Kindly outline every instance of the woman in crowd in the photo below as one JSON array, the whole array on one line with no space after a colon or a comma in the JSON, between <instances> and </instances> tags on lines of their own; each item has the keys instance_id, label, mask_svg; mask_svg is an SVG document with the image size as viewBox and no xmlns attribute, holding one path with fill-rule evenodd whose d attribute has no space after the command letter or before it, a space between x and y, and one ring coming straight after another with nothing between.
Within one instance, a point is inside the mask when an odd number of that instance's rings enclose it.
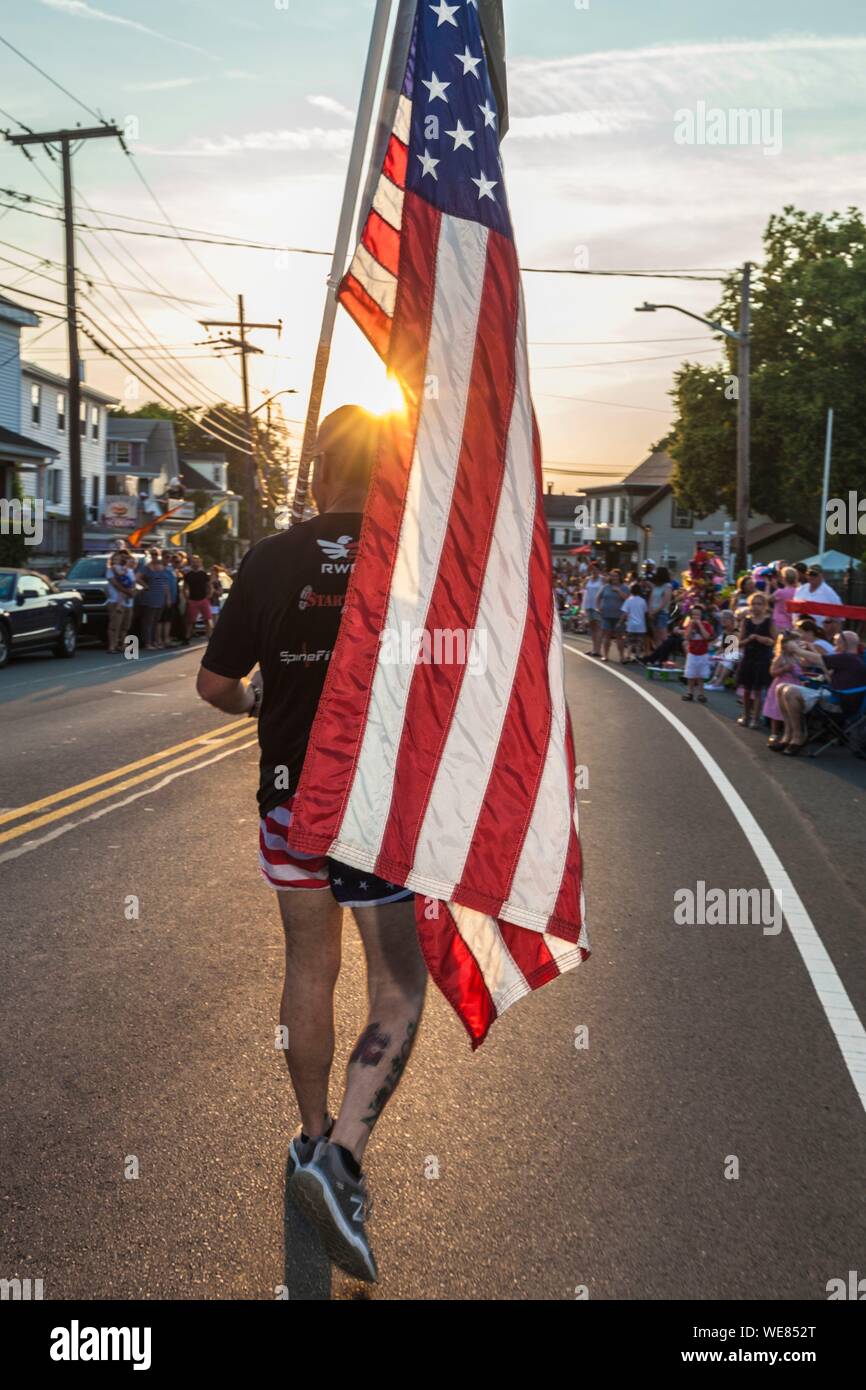
<instances>
[{"instance_id":1,"label":"woman in crowd","mask_svg":"<svg viewBox=\"0 0 866 1390\"><path fill-rule=\"evenodd\" d=\"M743 616L743 611L747 609L751 597L756 591L756 586L754 578L750 572L740 576L730 602L731 609L739 616Z\"/></svg>"},{"instance_id":2,"label":"woman in crowd","mask_svg":"<svg viewBox=\"0 0 866 1390\"><path fill-rule=\"evenodd\" d=\"M611 643L615 639L620 657L620 661L624 663L623 606L629 595L627 588L622 583L621 573L617 568L610 572L608 581L602 588L598 597L598 609L601 617L602 635L602 661L608 660Z\"/></svg>"},{"instance_id":3,"label":"woman in crowd","mask_svg":"<svg viewBox=\"0 0 866 1390\"><path fill-rule=\"evenodd\" d=\"M739 642L742 658L738 675L739 683L743 690L744 710L737 722L742 726L757 729L764 694L771 682L770 669L776 634L769 611L768 599L764 593L757 591L752 593L746 610L741 613Z\"/></svg>"},{"instance_id":4,"label":"woman in crowd","mask_svg":"<svg viewBox=\"0 0 866 1390\"><path fill-rule=\"evenodd\" d=\"M649 621L656 648L660 646L667 636L670 620L669 610L673 592L670 573L666 567L660 567L655 572L649 602Z\"/></svg>"}]
</instances>

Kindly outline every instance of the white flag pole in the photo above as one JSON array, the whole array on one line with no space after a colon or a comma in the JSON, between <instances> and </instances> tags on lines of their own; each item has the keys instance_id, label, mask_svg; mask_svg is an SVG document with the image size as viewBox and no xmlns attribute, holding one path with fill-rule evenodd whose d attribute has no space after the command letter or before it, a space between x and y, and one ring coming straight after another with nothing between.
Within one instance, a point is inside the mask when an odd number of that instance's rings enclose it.
<instances>
[{"instance_id":1,"label":"white flag pole","mask_svg":"<svg viewBox=\"0 0 866 1390\"><path fill-rule=\"evenodd\" d=\"M310 467L313 457L338 305L337 291L344 272L352 231L377 87L384 54L392 0L377 0L349 162L342 206L331 267L321 328L314 366L291 519L292 524L302 520L306 503Z\"/></svg>"},{"instance_id":2,"label":"white flag pole","mask_svg":"<svg viewBox=\"0 0 866 1390\"><path fill-rule=\"evenodd\" d=\"M823 564L826 547L826 527L833 440L833 433L834 413L833 408L829 408L827 416L823 484L820 523L820 535L819 564Z\"/></svg>"}]
</instances>

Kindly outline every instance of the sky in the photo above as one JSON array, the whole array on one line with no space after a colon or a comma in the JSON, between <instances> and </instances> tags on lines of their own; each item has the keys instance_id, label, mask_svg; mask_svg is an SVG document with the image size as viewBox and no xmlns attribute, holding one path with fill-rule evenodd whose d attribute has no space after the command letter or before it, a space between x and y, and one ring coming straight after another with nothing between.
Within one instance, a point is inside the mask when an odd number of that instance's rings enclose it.
<instances>
[{"instance_id":1,"label":"sky","mask_svg":"<svg viewBox=\"0 0 866 1390\"><path fill-rule=\"evenodd\" d=\"M722 273L759 256L767 218L787 204L825 212L857 202L864 184L866 12L859 0L589 0L505 0L511 116L503 157L518 249L523 267ZM80 221L165 233L164 219L211 234L319 251L332 247L373 9L365 0L0 0L0 34L68 90L65 96L6 47L0 46L0 127L16 129L10 118L40 131L94 121L74 98L122 126L159 209L115 140L89 141L74 156ZM634 308L648 298L709 315L719 296L716 281L527 273L525 279L533 389L549 479L563 492L630 471L670 426L672 375L683 360L712 363L720 354L710 332L672 310L637 316ZM263 353L251 360L254 405L278 390L292 430L300 433L329 269L327 257L179 243L175 240L82 229L78 263L96 283L82 296L88 313L190 401L241 400L237 364L215 359L199 319L233 319L240 291L250 320L283 323L281 336L262 329L251 336ZM0 250L0 293L59 314L63 271L53 263L37 278L35 256L62 261L62 229L45 206L37 218L0 192ZM341 311L325 403L385 404L383 369ZM55 202L59 172L40 148L33 163L0 141L0 186ZM133 408L151 395L84 340L87 380ZM61 374L66 368L63 323L47 318L24 335L24 355ZM759 109L765 122L754 143L739 142L711 113ZM708 117L728 143L700 141Z\"/></svg>"}]
</instances>

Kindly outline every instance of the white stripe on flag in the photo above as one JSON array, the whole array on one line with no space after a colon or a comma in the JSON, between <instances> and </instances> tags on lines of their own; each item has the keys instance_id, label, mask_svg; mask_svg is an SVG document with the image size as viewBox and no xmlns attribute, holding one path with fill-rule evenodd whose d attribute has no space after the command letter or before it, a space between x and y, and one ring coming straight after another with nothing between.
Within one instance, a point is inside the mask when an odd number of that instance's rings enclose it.
<instances>
[{"instance_id":1,"label":"white stripe on flag","mask_svg":"<svg viewBox=\"0 0 866 1390\"><path fill-rule=\"evenodd\" d=\"M411 128L412 104L405 95L401 94L398 102L393 131L396 137L405 145L409 144Z\"/></svg>"},{"instance_id":2,"label":"white stripe on flag","mask_svg":"<svg viewBox=\"0 0 866 1390\"><path fill-rule=\"evenodd\" d=\"M425 375L438 381L438 396L422 404L385 626L399 644L404 632L424 628L448 526L454 482L459 465L484 284L488 231L478 223L442 216L436 263L436 285ZM410 686L416 667L410 662L383 665L384 647L380 649L359 757L347 806L330 853L338 859L347 848L362 852L372 866L377 858L391 802L394 775Z\"/></svg>"},{"instance_id":3,"label":"white stripe on flag","mask_svg":"<svg viewBox=\"0 0 866 1390\"><path fill-rule=\"evenodd\" d=\"M480 912L452 902L448 904L460 935L472 954L480 971L498 1013L503 1010L499 1007L507 1000L511 1001L521 993L528 992L528 986L524 976L514 961L503 939L496 919Z\"/></svg>"},{"instance_id":4,"label":"white stripe on flag","mask_svg":"<svg viewBox=\"0 0 866 1390\"><path fill-rule=\"evenodd\" d=\"M357 249L351 268L351 272L370 296L389 317L393 319L396 302L397 279L376 260L362 243Z\"/></svg>"},{"instance_id":5,"label":"white stripe on flag","mask_svg":"<svg viewBox=\"0 0 866 1390\"><path fill-rule=\"evenodd\" d=\"M499 912L502 920L536 930L544 931L555 908L566 865L572 824L571 792L566 744L566 718L562 639L560 623L554 614L548 661L548 679L552 700L552 721L545 763L529 827L513 878L508 900Z\"/></svg>"},{"instance_id":6,"label":"white stripe on flag","mask_svg":"<svg viewBox=\"0 0 866 1390\"><path fill-rule=\"evenodd\" d=\"M397 231L401 230L403 213L404 193L390 178L383 174L379 182L373 201L373 207L384 220Z\"/></svg>"},{"instance_id":7,"label":"white stripe on flag","mask_svg":"<svg viewBox=\"0 0 866 1390\"><path fill-rule=\"evenodd\" d=\"M503 484L476 623L476 661L486 649L486 669L467 668L418 839L415 865L436 863L446 881L460 882L499 743L522 647L528 600L527 576L534 529L536 496L532 420L528 391L523 389L528 380L524 310L521 297L516 343L516 391L509 431ZM455 827L455 807L460 809L459 825Z\"/></svg>"}]
</instances>

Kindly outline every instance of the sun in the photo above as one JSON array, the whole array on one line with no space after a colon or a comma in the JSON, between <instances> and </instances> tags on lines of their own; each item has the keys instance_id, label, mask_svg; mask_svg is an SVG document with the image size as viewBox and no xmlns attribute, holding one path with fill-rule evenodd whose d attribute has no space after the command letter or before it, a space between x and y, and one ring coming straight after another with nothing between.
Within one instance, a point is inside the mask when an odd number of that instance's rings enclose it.
<instances>
[{"instance_id":1,"label":"sun","mask_svg":"<svg viewBox=\"0 0 866 1390\"><path fill-rule=\"evenodd\" d=\"M371 380L362 394L359 403L372 414L381 417L387 415L405 413L406 403L402 390L396 377L386 371L383 366L380 380Z\"/></svg>"}]
</instances>

